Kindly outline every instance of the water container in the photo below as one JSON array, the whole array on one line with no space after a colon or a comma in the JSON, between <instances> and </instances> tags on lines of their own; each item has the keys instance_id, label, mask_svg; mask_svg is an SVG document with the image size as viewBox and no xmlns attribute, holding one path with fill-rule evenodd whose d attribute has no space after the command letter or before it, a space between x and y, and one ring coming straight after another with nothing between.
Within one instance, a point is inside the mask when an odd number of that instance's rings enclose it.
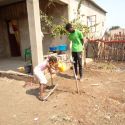
<instances>
[{"instance_id":1,"label":"water container","mask_svg":"<svg viewBox=\"0 0 125 125\"><path fill-rule=\"evenodd\" d=\"M60 45L58 47L58 51L67 51L67 45L65 44Z\"/></svg>"}]
</instances>

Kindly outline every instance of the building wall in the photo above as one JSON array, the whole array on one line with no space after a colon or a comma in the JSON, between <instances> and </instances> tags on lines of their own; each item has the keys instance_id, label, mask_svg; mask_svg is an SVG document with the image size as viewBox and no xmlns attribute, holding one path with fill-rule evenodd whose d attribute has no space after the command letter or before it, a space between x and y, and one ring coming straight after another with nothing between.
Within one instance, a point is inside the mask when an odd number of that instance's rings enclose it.
<instances>
[{"instance_id":1,"label":"building wall","mask_svg":"<svg viewBox=\"0 0 125 125\"><path fill-rule=\"evenodd\" d=\"M61 24L62 26L62 20L61 16L62 17L68 18L68 6L66 4L62 4L55 2L54 5L49 6L47 9L46 5L47 7L47 1L43 1L41 0L40 3L40 9L44 12L49 16L52 16L55 24ZM67 38L66 36L62 36L60 39L60 37L56 37L56 38L51 37L51 34L47 33L48 32L43 32L44 34L43 43L42 41L43 45L43 53L44 55L48 54L49 50L49 47L52 46L63 44L67 43Z\"/></svg>"},{"instance_id":2,"label":"building wall","mask_svg":"<svg viewBox=\"0 0 125 125\"><path fill-rule=\"evenodd\" d=\"M9 41L8 36L7 25L6 21L9 20L17 20L18 24L19 32L20 41L21 49L21 56L24 57L24 49L29 47L30 45L29 35L28 24L27 13L26 6L25 2L19 2L21 3L13 4L8 6L2 7L0 9L0 15L1 19L0 23L0 27L2 27L2 30L0 36L2 33L2 38L0 38L0 42L2 46L1 48L4 48L4 50L3 52L2 50L0 55L3 55L5 57L9 57L11 56L10 52Z\"/></svg>"},{"instance_id":3,"label":"building wall","mask_svg":"<svg viewBox=\"0 0 125 125\"><path fill-rule=\"evenodd\" d=\"M77 14L77 9L79 1L80 0L68 0L69 5L64 4L57 2L59 3L54 3L54 5L48 7L50 8L47 8L47 1L43 1L41 0L40 3L40 7L42 11L46 11L48 15L53 16L54 18L54 22L56 22L58 24L62 24L61 16L63 16L71 21L72 20L76 18ZM105 29L103 22L105 23L105 19L106 15L105 13L98 9L87 1L85 1L81 6L80 13L81 11L81 15L83 14L85 15L82 20L81 20L83 24L87 25L87 16L96 15L96 21L97 21L96 23L98 24L96 28L96 33L92 34L88 34L91 36L100 37L103 35ZM49 47L50 46L58 45L61 44L68 43L67 36L63 36L61 40L59 37L55 38L53 38L49 35L51 34L44 33L43 46L44 55L48 53ZM65 1L61 0L62 1L65 3Z\"/></svg>"},{"instance_id":4,"label":"building wall","mask_svg":"<svg viewBox=\"0 0 125 125\"><path fill-rule=\"evenodd\" d=\"M0 46L0 55L6 56L10 56L9 41L8 42L7 26L5 21L8 20L13 19L17 19L18 21L20 34L21 52L22 57L24 57L24 49L30 47L30 43L28 26L27 13L26 5L25 2L20 2L22 3L19 3L4 7L0 8L0 14L1 12L0 19L0 29L1 33L0 36L3 36L1 37L0 38L0 43L2 43ZM67 0L69 1L69 5L68 5L64 3L55 2L54 5L52 5L47 8L47 1L40 0L40 9L45 12L46 11L48 15L53 16L54 18L54 22L58 24L62 24L62 21L61 16L66 17L64 18L69 18L69 20L74 20L72 19L76 18L76 14L79 0ZM97 31L98 31L96 35L99 36L103 30L102 25L101 25L104 20L105 23L105 13L104 13L89 3L87 2L86 2L82 4L80 12L85 15L83 18L83 23L86 24L87 20L87 16L93 15L97 15L97 23L101 24L97 26ZM50 45L51 46L53 46L66 43L68 41L66 36L61 37L63 38L58 37L56 38L52 38L50 34L46 33L44 33L44 37L43 42L41 41L41 45L43 43L43 54L45 55L48 53ZM64 0L60 0L62 1ZM47 12L46 10L47 9Z\"/></svg>"},{"instance_id":5,"label":"building wall","mask_svg":"<svg viewBox=\"0 0 125 125\"><path fill-rule=\"evenodd\" d=\"M110 40L108 41L113 40L125 40L125 29L121 28L117 29L114 29L106 32L104 36L105 41L106 40Z\"/></svg>"},{"instance_id":6,"label":"building wall","mask_svg":"<svg viewBox=\"0 0 125 125\"><path fill-rule=\"evenodd\" d=\"M7 27L6 22L1 19L0 24L0 31L1 29L0 34L0 57L10 57L10 51L8 38Z\"/></svg>"},{"instance_id":7,"label":"building wall","mask_svg":"<svg viewBox=\"0 0 125 125\"><path fill-rule=\"evenodd\" d=\"M4 57L5 56L5 52L4 51L6 50L5 47L3 35L3 27L1 19L0 22L0 57Z\"/></svg>"},{"instance_id":8,"label":"building wall","mask_svg":"<svg viewBox=\"0 0 125 125\"><path fill-rule=\"evenodd\" d=\"M28 28L29 30L28 26L28 22L27 17L20 19L19 22L19 30L20 34L21 48L21 55L24 59L24 53L25 49L30 47L30 40L29 36L29 32Z\"/></svg>"},{"instance_id":9,"label":"building wall","mask_svg":"<svg viewBox=\"0 0 125 125\"><path fill-rule=\"evenodd\" d=\"M121 35L125 35L125 29L121 28L117 29L116 29L109 31L109 33L111 36L112 37L116 34L122 33L121 34Z\"/></svg>"},{"instance_id":10,"label":"building wall","mask_svg":"<svg viewBox=\"0 0 125 125\"><path fill-rule=\"evenodd\" d=\"M83 2L80 9L80 14L83 15L84 15L81 21L82 21L83 24L87 25L87 16L97 15L96 16L96 22L97 20L96 24L98 24L96 28L96 33L92 34L90 34L95 36L97 37L95 38L100 37L104 34L105 28L104 24L105 26L106 17L106 13L103 12L97 8L88 1L87 0ZM69 11L69 19L72 20L75 18L76 18L77 14L77 9L79 1L80 0L70 0Z\"/></svg>"},{"instance_id":11,"label":"building wall","mask_svg":"<svg viewBox=\"0 0 125 125\"><path fill-rule=\"evenodd\" d=\"M96 25L97 23L96 29L96 33L94 33L92 35L96 34L95 35L95 37L98 38L102 37L104 35L105 29L106 14L107 13L102 12L102 11L95 7L91 4L90 5L87 1L86 4L82 7L85 8L86 8L86 12L85 12L87 16L96 15Z\"/></svg>"},{"instance_id":12,"label":"building wall","mask_svg":"<svg viewBox=\"0 0 125 125\"><path fill-rule=\"evenodd\" d=\"M24 2L20 2L22 3L15 4L8 6L7 6L0 8L1 17L0 26L2 30L2 33L0 35L2 35L2 37L0 37L0 43L2 43L0 47L1 48L0 52L2 56L6 57L10 57L11 56L10 51L8 35L6 20L16 19L18 21L19 31L20 38L21 50L21 55L24 59L24 52L25 48L29 48L30 46L29 32L28 28L28 24L27 13L26 6ZM58 24L61 24L62 22L61 16L68 17L68 8L66 4L63 4L55 3L55 7L53 6L48 8L47 13L49 15L54 17L54 22ZM54 38L51 37L51 34L44 33L44 37L43 42L41 41L41 45L43 43L43 54L46 55L48 53L50 45L51 46L53 46L66 43L67 42L67 38L66 36L62 36L62 38L58 37ZM42 1L42 0L40 2L40 7L44 12L46 5L46 1Z\"/></svg>"}]
</instances>

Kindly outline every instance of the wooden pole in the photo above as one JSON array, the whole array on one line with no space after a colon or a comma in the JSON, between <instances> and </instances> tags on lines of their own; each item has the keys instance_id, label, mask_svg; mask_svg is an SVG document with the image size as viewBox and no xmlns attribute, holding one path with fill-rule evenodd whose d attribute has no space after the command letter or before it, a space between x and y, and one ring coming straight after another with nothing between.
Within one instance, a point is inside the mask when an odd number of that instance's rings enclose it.
<instances>
[{"instance_id":1,"label":"wooden pole","mask_svg":"<svg viewBox=\"0 0 125 125\"><path fill-rule=\"evenodd\" d=\"M105 41L104 43L103 54L103 60L105 60Z\"/></svg>"},{"instance_id":2,"label":"wooden pole","mask_svg":"<svg viewBox=\"0 0 125 125\"><path fill-rule=\"evenodd\" d=\"M122 61L124 61L125 57L125 43L123 43L123 54Z\"/></svg>"},{"instance_id":3,"label":"wooden pole","mask_svg":"<svg viewBox=\"0 0 125 125\"><path fill-rule=\"evenodd\" d=\"M78 95L79 93L79 86L77 76L76 76L74 64L73 65L73 70L75 78L76 84L76 88Z\"/></svg>"},{"instance_id":4,"label":"wooden pole","mask_svg":"<svg viewBox=\"0 0 125 125\"><path fill-rule=\"evenodd\" d=\"M44 100L47 100L49 96L53 93L56 88L57 88L58 84L56 84L54 88L50 91L46 97L44 97Z\"/></svg>"},{"instance_id":5,"label":"wooden pole","mask_svg":"<svg viewBox=\"0 0 125 125\"><path fill-rule=\"evenodd\" d=\"M83 58L84 62L84 66L86 66L86 62L87 52L86 53L87 44L86 46L87 43L84 44L83 56L84 60Z\"/></svg>"},{"instance_id":6,"label":"wooden pole","mask_svg":"<svg viewBox=\"0 0 125 125\"><path fill-rule=\"evenodd\" d=\"M117 43L117 62L118 62L119 50L119 43Z\"/></svg>"},{"instance_id":7,"label":"wooden pole","mask_svg":"<svg viewBox=\"0 0 125 125\"><path fill-rule=\"evenodd\" d=\"M53 87L53 79L52 74L50 74L51 76L51 84Z\"/></svg>"}]
</instances>

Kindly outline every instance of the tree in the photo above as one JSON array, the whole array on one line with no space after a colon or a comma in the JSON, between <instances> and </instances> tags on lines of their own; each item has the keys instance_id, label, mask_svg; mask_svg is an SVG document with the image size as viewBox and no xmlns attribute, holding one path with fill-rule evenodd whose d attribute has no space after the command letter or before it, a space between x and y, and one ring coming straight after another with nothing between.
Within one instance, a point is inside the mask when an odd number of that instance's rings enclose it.
<instances>
[{"instance_id":1,"label":"tree","mask_svg":"<svg viewBox=\"0 0 125 125\"><path fill-rule=\"evenodd\" d=\"M109 31L119 29L121 27L119 26L112 26L109 30Z\"/></svg>"},{"instance_id":2,"label":"tree","mask_svg":"<svg viewBox=\"0 0 125 125\"><path fill-rule=\"evenodd\" d=\"M89 33L89 27L87 25L83 25L80 20L84 15L80 15L80 9L81 5L84 0L79 0L78 6L77 9L77 16L74 20L70 21L67 19L63 17L59 17L62 18L62 24L58 25L60 24L56 24L53 20L53 17L51 16L46 15L44 12L40 11L41 27L42 31L46 31L45 30L48 32L49 31L53 37L60 36L67 34L67 31L65 30L65 26L67 23L71 23L74 27L74 28L78 29L84 33L85 34ZM53 4L54 4L54 1L53 0L49 0L47 7L48 5L48 7Z\"/></svg>"}]
</instances>

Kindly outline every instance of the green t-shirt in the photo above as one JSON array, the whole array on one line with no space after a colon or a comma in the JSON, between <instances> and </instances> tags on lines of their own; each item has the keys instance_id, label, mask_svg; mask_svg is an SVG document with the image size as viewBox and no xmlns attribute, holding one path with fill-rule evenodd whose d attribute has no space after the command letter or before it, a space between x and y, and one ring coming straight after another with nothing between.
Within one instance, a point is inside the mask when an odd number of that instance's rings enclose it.
<instances>
[{"instance_id":1,"label":"green t-shirt","mask_svg":"<svg viewBox=\"0 0 125 125\"><path fill-rule=\"evenodd\" d=\"M77 30L76 29L74 33L70 33L68 38L69 38L70 41L72 41L72 52L79 52L83 51L83 47L81 39L83 39L83 35L81 31Z\"/></svg>"}]
</instances>

